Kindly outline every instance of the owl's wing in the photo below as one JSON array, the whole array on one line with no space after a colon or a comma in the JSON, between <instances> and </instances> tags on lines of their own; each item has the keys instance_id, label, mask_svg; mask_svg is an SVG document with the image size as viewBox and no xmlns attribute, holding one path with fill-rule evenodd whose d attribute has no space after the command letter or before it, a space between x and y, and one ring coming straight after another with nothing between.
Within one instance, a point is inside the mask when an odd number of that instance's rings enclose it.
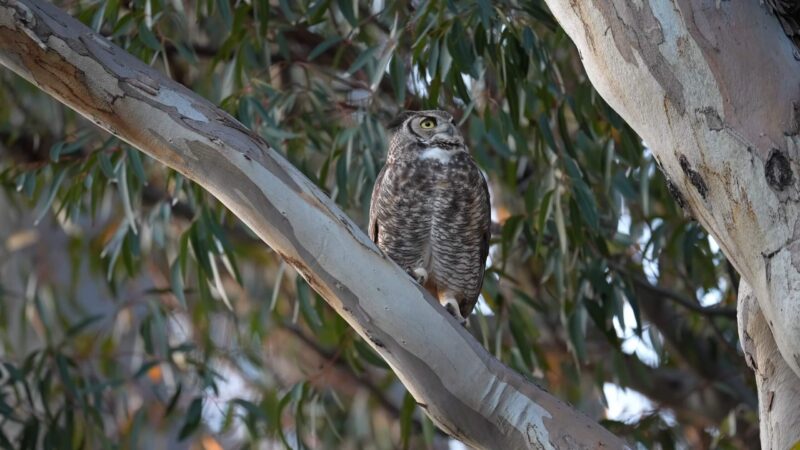
<instances>
[{"instance_id":1,"label":"owl's wing","mask_svg":"<svg viewBox=\"0 0 800 450\"><path fill-rule=\"evenodd\" d=\"M485 214L483 218L484 224L483 234L481 244L481 260L485 271L485 265L488 257L491 237L491 203L487 180L482 175L482 187L485 194ZM481 272L481 278L483 278L483 272Z\"/></svg>"},{"instance_id":2,"label":"owl's wing","mask_svg":"<svg viewBox=\"0 0 800 450\"><path fill-rule=\"evenodd\" d=\"M377 206L381 192L381 187L384 176L390 164L386 164L379 173L374 184L370 205L369 216L368 235L373 242L378 243L379 224L377 218Z\"/></svg>"},{"instance_id":3,"label":"owl's wing","mask_svg":"<svg viewBox=\"0 0 800 450\"><path fill-rule=\"evenodd\" d=\"M488 188L488 184L485 177L481 173L481 185L479 189L483 190L485 200L483 202L480 221L482 221L481 226L480 258L481 268L479 274L478 287L477 294L474 299L466 299L460 306L461 313L463 317L468 317L474 308L479 298L482 287L486 264L489 252L491 235L491 203Z\"/></svg>"}]
</instances>

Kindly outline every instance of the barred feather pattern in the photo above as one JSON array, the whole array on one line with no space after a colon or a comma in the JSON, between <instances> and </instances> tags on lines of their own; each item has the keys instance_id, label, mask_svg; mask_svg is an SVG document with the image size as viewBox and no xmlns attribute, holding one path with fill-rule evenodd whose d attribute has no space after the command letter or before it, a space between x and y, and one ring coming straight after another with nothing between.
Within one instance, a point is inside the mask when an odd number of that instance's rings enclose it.
<instances>
[{"instance_id":1,"label":"barred feather pattern","mask_svg":"<svg viewBox=\"0 0 800 450\"><path fill-rule=\"evenodd\" d=\"M406 271L422 267L429 273L426 288L435 295L447 292L455 297L463 317L467 317L474 307L480 294L488 251L490 227L490 202L486 181L465 146L442 143L434 144L416 141L406 133L400 138L392 139L388 162L381 171L374 187L370 211L370 236L384 252Z\"/></svg>"}]
</instances>

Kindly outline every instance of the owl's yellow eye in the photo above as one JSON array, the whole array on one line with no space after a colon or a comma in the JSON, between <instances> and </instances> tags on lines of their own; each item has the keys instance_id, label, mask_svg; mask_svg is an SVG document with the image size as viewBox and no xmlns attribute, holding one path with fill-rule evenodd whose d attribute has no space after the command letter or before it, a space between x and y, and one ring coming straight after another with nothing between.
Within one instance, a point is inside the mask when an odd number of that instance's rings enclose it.
<instances>
[{"instance_id":1,"label":"owl's yellow eye","mask_svg":"<svg viewBox=\"0 0 800 450\"><path fill-rule=\"evenodd\" d=\"M435 119L428 118L424 119L420 122L420 127L424 129L430 129L434 128L436 125Z\"/></svg>"}]
</instances>

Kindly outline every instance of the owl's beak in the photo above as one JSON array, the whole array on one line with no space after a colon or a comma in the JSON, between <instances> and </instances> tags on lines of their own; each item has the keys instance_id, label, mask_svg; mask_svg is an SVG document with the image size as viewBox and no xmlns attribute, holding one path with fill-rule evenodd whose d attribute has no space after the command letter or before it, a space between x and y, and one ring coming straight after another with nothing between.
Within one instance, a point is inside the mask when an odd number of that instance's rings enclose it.
<instances>
[{"instance_id":1,"label":"owl's beak","mask_svg":"<svg viewBox=\"0 0 800 450\"><path fill-rule=\"evenodd\" d=\"M431 137L428 141L430 143L441 142L445 142L458 145L463 145L464 142L462 137L455 126L456 125L450 124L447 130L442 132L437 133Z\"/></svg>"}]
</instances>

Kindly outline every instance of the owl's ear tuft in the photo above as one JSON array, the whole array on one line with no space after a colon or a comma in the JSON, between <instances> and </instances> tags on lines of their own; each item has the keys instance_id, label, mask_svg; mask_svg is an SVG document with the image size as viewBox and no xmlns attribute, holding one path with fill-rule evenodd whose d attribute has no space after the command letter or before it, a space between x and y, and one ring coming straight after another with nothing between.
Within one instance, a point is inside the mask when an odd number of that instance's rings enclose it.
<instances>
[{"instance_id":1,"label":"owl's ear tuft","mask_svg":"<svg viewBox=\"0 0 800 450\"><path fill-rule=\"evenodd\" d=\"M394 132L403 125L408 118L416 114L416 111L404 111L400 113L387 123L386 128L390 132Z\"/></svg>"}]
</instances>

